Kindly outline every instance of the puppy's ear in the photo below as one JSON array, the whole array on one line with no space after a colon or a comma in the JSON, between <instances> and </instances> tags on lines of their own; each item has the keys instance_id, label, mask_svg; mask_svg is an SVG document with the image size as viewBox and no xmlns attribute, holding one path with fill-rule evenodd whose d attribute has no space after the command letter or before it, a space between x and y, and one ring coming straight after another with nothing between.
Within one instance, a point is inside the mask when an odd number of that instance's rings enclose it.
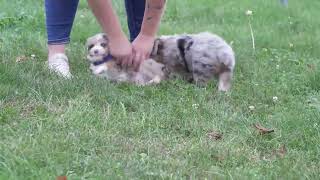
<instances>
[{"instance_id":1,"label":"puppy's ear","mask_svg":"<svg viewBox=\"0 0 320 180\"><path fill-rule=\"evenodd\" d=\"M104 33L103 32L102 36L104 39L108 41L108 38L106 34Z\"/></svg>"},{"instance_id":2,"label":"puppy's ear","mask_svg":"<svg viewBox=\"0 0 320 180\"><path fill-rule=\"evenodd\" d=\"M189 39L188 37L185 45L185 48L187 51L190 50L190 49L193 44L194 43L192 38L190 37Z\"/></svg>"},{"instance_id":3,"label":"puppy's ear","mask_svg":"<svg viewBox=\"0 0 320 180\"><path fill-rule=\"evenodd\" d=\"M151 56L155 56L159 54L159 51L163 49L163 43L160 38L156 38L158 39L155 39L153 48L151 54Z\"/></svg>"},{"instance_id":4,"label":"puppy's ear","mask_svg":"<svg viewBox=\"0 0 320 180\"><path fill-rule=\"evenodd\" d=\"M191 37L187 36L183 37L177 40L177 45L180 51L186 51L186 50L188 51L193 44L193 41Z\"/></svg>"},{"instance_id":5,"label":"puppy's ear","mask_svg":"<svg viewBox=\"0 0 320 180\"><path fill-rule=\"evenodd\" d=\"M88 37L90 38L87 38L86 42L86 46L87 48L92 40L92 37Z\"/></svg>"}]
</instances>

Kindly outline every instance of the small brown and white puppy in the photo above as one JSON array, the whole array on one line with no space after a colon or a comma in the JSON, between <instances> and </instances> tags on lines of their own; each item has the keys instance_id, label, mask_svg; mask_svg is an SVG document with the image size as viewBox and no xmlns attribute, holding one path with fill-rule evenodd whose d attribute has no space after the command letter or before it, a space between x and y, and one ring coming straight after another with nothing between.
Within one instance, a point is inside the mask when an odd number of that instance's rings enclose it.
<instances>
[{"instance_id":1,"label":"small brown and white puppy","mask_svg":"<svg viewBox=\"0 0 320 180\"><path fill-rule=\"evenodd\" d=\"M90 63L90 68L93 74L101 77L105 77L107 79L114 82L129 82L133 83L137 85L142 85L158 84L162 80L166 78L164 71L164 65L155 61L152 59L145 60L140 66L139 71L134 71L133 68L126 69L122 68L118 65L114 59L110 54L108 43L108 39L105 33L100 33L88 38L86 44L88 52L87 58Z\"/></svg>"},{"instance_id":2,"label":"small brown and white puppy","mask_svg":"<svg viewBox=\"0 0 320 180\"><path fill-rule=\"evenodd\" d=\"M230 89L235 63L235 56L231 47L219 36L208 32L203 32L198 34L171 35L167 36L161 36L155 40L155 43L151 57L158 62L165 64L166 67L169 73L182 76L184 79L202 86L207 84L212 78L217 78L219 82L217 88L221 91L227 91Z\"/></svg>"}]
</instances>

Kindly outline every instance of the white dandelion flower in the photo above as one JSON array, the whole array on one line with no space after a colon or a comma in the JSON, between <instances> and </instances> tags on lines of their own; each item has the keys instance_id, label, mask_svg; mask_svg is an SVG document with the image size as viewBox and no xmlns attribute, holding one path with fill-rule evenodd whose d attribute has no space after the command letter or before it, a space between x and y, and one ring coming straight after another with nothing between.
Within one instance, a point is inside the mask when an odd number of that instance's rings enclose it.
<instances>
[{"instance_id":1,"label":"white dandelion flower","mask_svg":"<svg viewBox=\"0 0 320 180\"><path fill-rule=\"evenodd\" d=\"M273 99L274 102L277 102L278 101L278 97L276 96L274 96Z\"/></svg>"},{"instance_id":2,"label":"white dandelion flower","mask_svg":"<svg viewBox=\"0 0 320 180\"><path fill-rule=\"evenodd\" d=\"M199 107L199 104L192 104L192 107L196 109L200 108Z\"/></svg>"},{"instance_id":3,"label":"white dandelion flower","mask_svg":"<svg viewBox=\"0 0 320 180\"><path fill-rule=\"evenodd\" d=\"M250 16L254 13L250 10L247 10L245 14L248 16Z\"/></svg>"}]
</instances>

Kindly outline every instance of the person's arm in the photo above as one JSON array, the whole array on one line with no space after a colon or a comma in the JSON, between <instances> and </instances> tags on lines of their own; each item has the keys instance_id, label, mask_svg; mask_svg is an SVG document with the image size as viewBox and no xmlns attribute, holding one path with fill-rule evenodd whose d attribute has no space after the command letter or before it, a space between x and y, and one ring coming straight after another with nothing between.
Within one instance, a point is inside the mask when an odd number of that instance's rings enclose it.
<instances>
[{"instance_id":1,"label":"person's arm","mask_svg":"<svg viewBox=\"0 0 320 180\"><path fill-rule=\"evenodd\" d=\"M87 0L88 3L93 13L97 19L102 28L107 35L109 40L110 51L112 55L113 56L119 61L123 64L122 65L132 64L132 47L130 43L121 28L121 26L117 16L115 12L112 7L112 1L110 0Z\"/></svg>"},{"instance_id":2,"label":"person's arm","mask_svg":"<svg viewBox=\"0 0 320 180\"><path fill-rule=\"evenodd\" d=\"M166 2L166 0L147 0L146 3L146 5L144 17L141 29L141 34L144 35L148 36L155 37L158 30L161 18L165 8Z\"/></svg>"},{"instance_id":3,"label":"person's arm","mask_svg":"<svg viewBox=\"0 0 320 180\"><path fill-rule=\"evenodd\" d=\"M132 45L133 47L134 57L133 62L135 67L137 68L139 67L141 62L149 57L153 47L154 41L155 38L160 24L161 18L165 9L166 1L167 0L146 0L146 5L145 9L143 22L142 25L141 30L137 38L133 41Z\"/></svg>"}]
</instances>

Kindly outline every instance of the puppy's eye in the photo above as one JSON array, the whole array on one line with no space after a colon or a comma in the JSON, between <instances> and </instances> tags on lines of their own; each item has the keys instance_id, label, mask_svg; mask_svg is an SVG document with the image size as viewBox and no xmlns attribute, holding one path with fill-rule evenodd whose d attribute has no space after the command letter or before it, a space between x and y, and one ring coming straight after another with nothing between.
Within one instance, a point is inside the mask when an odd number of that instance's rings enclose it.
<instances>
[{"instance_id":1,"label":"puppy's eye","mask_svg":"<svg viewBox=\"0 0 320 180\"><path fill-rule=\"evenodd\" d=\"M107 44L105 43L101 43L101 46L105 48L106 46L107 48Z\"/></svg>"},{"instance_id":2,"label":"puppy's eye","mask_svg":"<svg viewBox=\"0 0 320 180\"><path fill-rule=\"evenodd\" d=\"M93 44L88 46L88 50L92 49L94 46Z\"/></svg>"}]
</instances>

